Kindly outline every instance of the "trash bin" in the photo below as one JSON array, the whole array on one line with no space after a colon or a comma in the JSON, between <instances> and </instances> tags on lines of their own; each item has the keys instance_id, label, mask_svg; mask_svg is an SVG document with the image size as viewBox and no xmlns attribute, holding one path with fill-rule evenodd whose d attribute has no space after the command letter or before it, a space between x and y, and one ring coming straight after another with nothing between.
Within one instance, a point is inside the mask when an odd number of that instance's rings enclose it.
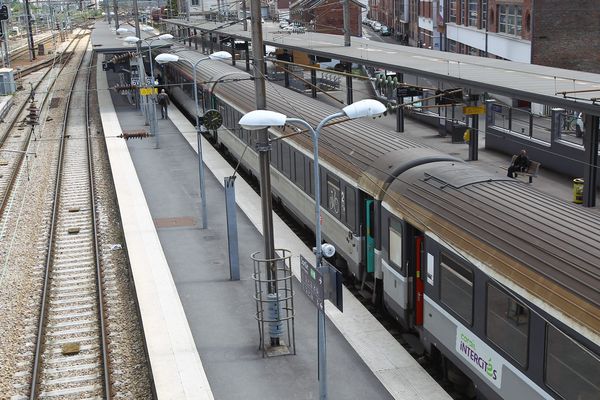
<instances>
[{"instance_id":1,"label":"trash bin","mask_svg":"<svg viewBox=\"0 0 600 400\"><path fill-rule=\"evenodd\" d=\"M583 196L584 180L580 178L575 178L577 179L573 179L573 202L577 204L582 204L583 202Z\"/></svg>"},{"instance_id":2,"label":"trash bin","mask_svg":"<svg viewBox=\"0 0 600 400\"><path fill-rule=\"evenodd\" d=\"M465 125L461 124L453 124L451 129L452 137L452 143L464 143L464 135L466 131L469 128Z\"/></svg>"},{"instance_id":3,"label":"trash bin","mask_svg":"<svg viewBox=\"0 0 600 400\"><path fill-rule=\"evenodd\" d=\"M45 51L45 49L44 44L40 43L39 45L38 43L38 55L44 55Z\"/></svg>"}]
</instances>

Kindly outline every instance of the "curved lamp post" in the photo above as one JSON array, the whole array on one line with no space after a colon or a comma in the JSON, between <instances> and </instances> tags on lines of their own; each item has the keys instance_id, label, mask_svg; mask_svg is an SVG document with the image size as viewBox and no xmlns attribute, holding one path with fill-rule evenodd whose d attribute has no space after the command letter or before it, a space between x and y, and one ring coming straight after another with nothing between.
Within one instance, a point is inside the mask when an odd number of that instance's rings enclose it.
<instances>
[{"instance_id":1,"label":"curved lamp post","mask_svg":"<svg viewBox=\"0 0 600 400\"><path fill-rule=\"evenodd\" d=\"M352 119L364 117L376 117L386 112L386 108L379 100L365 99L351 104L345 107L339 112L326 117L314 128L306 121L296 118L290 118L283 114L277 112L265 110L257 110L249 112L239 120L239 125L243 128L249 130L258 130L267 128L271 126L283 126L287 124L293 124L303 126L311 132L314 151L313 155L314 159L313 173L315 198L315 226L316 244L315 248L316 262L315 268L320 272L322 255L322 251L320 199L320 184L318 150L318 141L321 130L326 123L336 118L345 117ZM326 368L325 314L323 310L318 309L318 354L320 399L327 399Z\"/></svg>"},{"instance_id":2,"label":"curved lamp post","mask_svg":"<svg viewBox=\"0 0 600 400\"><path fill-rule=\"evenodd\" d=\"M167 53L163 53L155 57L155 61L160 64L166 64L170 62L175 62L184 61L191 65L193 70L193 86L195 106L196 111L195 114L197 137L197 143L199 163L198 167L199 169L200 190L202 213L202 229L206 229L207 225L207 215L206 202L205 183L203 163L203 158L201 138L201 132L199 116L199 109L196 72L197 67L202 61L209 60L223 60L227 58L222 54L216 54L219 53L224 53L232 57L228 52L217 52L205 58L200 59L194 63L186 58L182 58L175 54Z\"/></svg>"}]
</instances>

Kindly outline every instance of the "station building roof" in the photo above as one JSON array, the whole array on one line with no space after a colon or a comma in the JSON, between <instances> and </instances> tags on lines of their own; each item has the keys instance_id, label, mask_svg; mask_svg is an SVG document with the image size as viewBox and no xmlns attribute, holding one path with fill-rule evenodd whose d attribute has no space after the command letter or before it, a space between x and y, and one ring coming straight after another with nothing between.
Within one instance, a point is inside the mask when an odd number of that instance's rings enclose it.
<instances>
[{"instance_id":1,"label":"station building roof","mask_svg":"<svg viewBox=\"0 0 600 400\"><path fill-rule=\"evenodd\" d=\"M596 97L600 101L600 74L577 71L510 61L452 53L373 41L364 38L352 37L350 47L344 47L344 36L311 32L303 33L290 33L281 31L278 24L268 22L263 24L263 37L265 44L285 49L304 51L314 55L416 75L434 80L447 82L458 87L469 88L562 108L576 110L600 116L600 104L596 104ZM194 28L202 32L212 32L242 40L251 41L251 27L248 23L248 31L244 31L241 23L224 27L229 23L223 22L219 23L193 19L189 21L170 19L164 21L177 26ZM565 98L561 92L568 92L566 96L575 98Z\"/></svg>"},{"instance_id":2,"label":"station building roof","mask_svg":"<svg viewBox=\"0 0 600 400\"><path fill-rule=\"evenodd\" d=\"M117 35L114 24L109 25L106 21L97 21L94 26L91 37L92 47L93 51L103 53L117 53L137 50L135 44L125 43L124 38L128 36L136 36L134 26L123 23L121 27L129 29L129 32ZM149 45L153 48L158 47L171 47L171 42L158 39L153 39L142 42L141 47L147 49ZM141 31L142 39L147 39L157 34L157 31L153 32Z\"/></svg>"}]
</instances>

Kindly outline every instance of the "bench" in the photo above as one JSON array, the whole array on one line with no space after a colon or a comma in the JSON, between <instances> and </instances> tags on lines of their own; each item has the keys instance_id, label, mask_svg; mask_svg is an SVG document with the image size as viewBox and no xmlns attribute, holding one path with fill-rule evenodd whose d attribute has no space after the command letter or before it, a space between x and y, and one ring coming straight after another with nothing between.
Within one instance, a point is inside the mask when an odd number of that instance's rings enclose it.
<instances>
[{"instance_id":1,"label":"bench","mask_svg":"<svg viewBox=\"0 0 600 400\"><path fill-rule=\"evenodd\" d=\"M542 165L538 162L534 161L530 161L529 164L528 169L525 171L516 171L514 172L515 176L521 175L526 176L529 178L529 183L532 183L533 177L537 177L540 165ZM511 163L511 165L513 165L517 157L517 155L513 155Z\"/></svg>"}]
</instances>

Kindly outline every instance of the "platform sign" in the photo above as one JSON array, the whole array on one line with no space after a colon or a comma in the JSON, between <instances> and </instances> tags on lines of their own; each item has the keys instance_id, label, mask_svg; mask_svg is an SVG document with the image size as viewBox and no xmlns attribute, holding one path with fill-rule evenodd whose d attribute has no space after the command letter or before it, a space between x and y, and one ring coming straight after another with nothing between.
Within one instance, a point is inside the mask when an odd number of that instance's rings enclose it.
<instances>
[{"instance_id":1,"label":"platform sign","mask_svg":"<svg viewBox=\"0 0 600 400\"><path fill-rule=\"evenodd\" d=\"M477 115L484 114L485 112L485 106L481 105L482 106L467 106L463 107L463 114L466 115Z\"/></svg>"},{"instance_id":2,"label":"platform sign","mask_svg":"<svg viewBox=\"0 0 600 400\"><path fill-rule=\"evenodd\" d=\"M338 270L326 260L322 259L321 263L322 263L321 273L324 278L324 293L325 299L327 299L338 308L340 312L343 312L343 297L342 284L343 280L341 272Z\"/></svg>"},{"instance_id":3,"label":"platform sign","mask_svg":"<svg viewBox=\"0 0 600 400\"><path fill-rule=\"evenodd\" d=\"M320 272L313 266L302 256L300 256L301 280L302 289L315 306L321 310L324 310L324 279Z\"/></svg>"},{"instance_id":4,"label":"platform sign","mask_svg":"<svg viewBox=\"0 0 600 400\"><path fill-rule=\"evenodd\" d=\"M7 5L2 5L0 8L0 20L8 20L9 18L9 14Z\"/></svg>"},{"instance_id":5,"label":"platform sign","mask_svg":"<svg viewBox=\"0 0 600 400\"><path fill-rule=\"evenodd\" d=\"M414 97L421 96L423 95L423 91L422 89L417 87L408 86L406 87L401 87L396 90L397 97Z\"/></svg>"},{"instance_id":6,"label":"platform sign","mask_svg":"<svg viewBox=\"0 0 600 400\"><path fill-rule=\"evenodd\" d=\"M139 91L140 91L140 95L144 96L148 96L153 94L157 94L159 89L155 88L147 87L149 88L140 88Z\"/></svg>"}]
</instances>

